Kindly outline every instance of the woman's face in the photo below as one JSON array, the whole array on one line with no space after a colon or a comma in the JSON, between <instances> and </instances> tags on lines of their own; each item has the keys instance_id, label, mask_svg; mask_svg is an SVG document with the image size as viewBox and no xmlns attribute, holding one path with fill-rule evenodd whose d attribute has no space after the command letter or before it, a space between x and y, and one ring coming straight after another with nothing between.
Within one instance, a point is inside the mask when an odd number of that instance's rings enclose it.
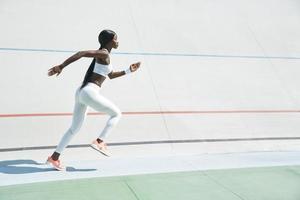
<instances>
[{"instance_id":1,"label":"woman's face","mask_svg":"<svg viewBox=\"0 0 300 200\"><path fill-rule=\"evenodd\" d=\"M112 41L112 47L115 49L117 49L119 45L119 43L117 39L117 35L115 35Z\"/></svg>"}]
</instances>

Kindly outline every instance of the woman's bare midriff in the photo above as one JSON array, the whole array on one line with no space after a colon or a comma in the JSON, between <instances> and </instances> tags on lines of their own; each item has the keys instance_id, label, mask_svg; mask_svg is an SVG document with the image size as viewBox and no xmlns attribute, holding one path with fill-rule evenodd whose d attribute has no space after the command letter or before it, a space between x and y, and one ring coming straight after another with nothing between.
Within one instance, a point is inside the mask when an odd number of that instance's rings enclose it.
<instances>
[{"instance_id":1,"label":"woman's bare midriff","mask_svg":"<svg viewBox=\"0 0 300 200\"><path fill-rule=\"evenodd\" d=\"M92 73L92 74L88 82L90 82L94 83L100 87L101 87L102 84L106 78L106 77L103 76L95 73Z\"/></svg>"}]
</instances>

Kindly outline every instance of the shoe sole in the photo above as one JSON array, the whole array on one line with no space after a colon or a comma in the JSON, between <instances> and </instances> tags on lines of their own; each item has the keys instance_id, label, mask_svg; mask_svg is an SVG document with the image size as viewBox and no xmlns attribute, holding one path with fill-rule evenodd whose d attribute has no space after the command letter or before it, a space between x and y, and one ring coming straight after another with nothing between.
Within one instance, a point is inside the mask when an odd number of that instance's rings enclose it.
<instances>
[{"instance_id":1,"label":"shoe sole","mask_svg":"<svg viewBox=\"0 0 300 200\"><path fill-rule=\"evenodd\" d=\"M90 146L97 151L108 157L112 156L109 154L109 153L102 150L97 147L97 146L98 145L92 144Z\"/></svg>"}]
</instances>

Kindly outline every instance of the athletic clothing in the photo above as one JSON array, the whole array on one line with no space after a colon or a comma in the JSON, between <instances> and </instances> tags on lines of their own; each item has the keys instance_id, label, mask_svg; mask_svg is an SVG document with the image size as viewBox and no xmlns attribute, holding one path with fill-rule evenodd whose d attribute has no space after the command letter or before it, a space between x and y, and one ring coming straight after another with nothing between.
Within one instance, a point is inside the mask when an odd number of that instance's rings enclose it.
<instances>
[{"instance_id":1,"label":"athletic clothing","mask_svg":"<svg viewBox=\"0 0 300 200\"><path fill-rule=\"evenodd\" d=\"M93 72L101 75L105 77L107 77L107 75L112 71L112 67L109 63L109 65L106 65L95 62L95 64Z\"/></svg>"},{"instance_id":2,"label":"athletic clothing","mask_svg":"<svg viewBox=\"0 0 300 200\"><path fill-rule=\"evenodd\" d=\"M109 100L100 94L100 86L90 82L80 90L80 86L76 92L75 99L75 103L72 121L71 127L67 131L62 138L55 151L60 154L65 148L73 137L80 129L83 123L87 113L88 106L91 107L97 111L106 113L110 116L104 128L98 137L103 140L110 130L117 124L121 117L121 112L117 106ZM94 68L98 65L97 70L101 69L99 72L107 75L110 71L109 66L110 65L103 65L96 63ZM106 66L108 68L101 68L102 66Z\"/></svg>"}]
</instances>

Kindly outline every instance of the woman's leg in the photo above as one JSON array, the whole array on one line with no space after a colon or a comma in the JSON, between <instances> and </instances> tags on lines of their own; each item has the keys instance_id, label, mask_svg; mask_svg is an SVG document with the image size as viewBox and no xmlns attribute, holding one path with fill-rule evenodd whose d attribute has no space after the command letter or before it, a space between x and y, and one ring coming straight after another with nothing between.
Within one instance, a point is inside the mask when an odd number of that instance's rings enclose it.
<instances>
[{"instance_id":1,"label":"woman's leg","mask_svg":"<svg viewBox=\"0 0 300 200\"><path fill-rule=\"evenodd\" d=\"M66 132L59 143L55 151L52 156L53 161L54 160L57 160L59 156L69 143L70 141L74 136L80 129L83 123L87 113L87 106L80 102L79 99L79 94L80 90L77 90L76 95L76 97L74 109L72 120L72 123L70 127Z\"/></svg>"},{"instance_id":2,"label":"woman's leg","mask_svg":"<svg viewBox=\"0 0 300 200\"><path fill-rule=\"evenodd\" d=\"M102 111L110 115L109 119L107 121L105 126L101 132L98 138L103 141L103 140L111 130L119 121L122 115L120 110L111 102L110 102L107 100L110 103L106 104L107 107L103 110ZM102 110L97 110L100 111Z\"/></svg>"},{"instance_id":3,"label":"woman's leg","mask_svg":"<svg viewBox=\"0 0 300 200\"><path fill-rule=\"evenodd\" d=\"M101 132L98 138L102 141L116 124L117 124L120 119L122 114L121 113L120 109L113 103L109 100L100 94L99 93L97 89L91 88L88 92L81 96L81 101L82 101L87 105L91 107L97 111L106 113L110 116L104 128Z\"/></svg>"}]
</instances>

